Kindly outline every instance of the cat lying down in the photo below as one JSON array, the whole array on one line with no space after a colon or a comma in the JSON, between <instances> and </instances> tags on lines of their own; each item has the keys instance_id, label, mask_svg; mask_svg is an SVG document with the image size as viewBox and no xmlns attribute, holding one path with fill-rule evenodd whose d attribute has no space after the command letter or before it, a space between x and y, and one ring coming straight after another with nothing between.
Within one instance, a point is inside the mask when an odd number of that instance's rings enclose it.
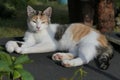
<instances>
[{"instance_id":1,"label":"cat lying down","mask_svg":"<svg viewBox=\"0 0 120 80\"><path fill-rule=\"evenodd\" d=\"M75 23L67 25L55 24L51 24L50 21L52 10L52 8L50 7L43 11L39 11L35 10L30 6L28 6L27 9L27 13L28 17L27 21L28 29L26 32L24 36L24 40L23 42L19 41L8 41L5 46L6 46L6 50L10 53L14 52L21 54L40 53L55 51L59 50L60 51L66 50L68 51L67 53L59 52L53 54L52 59L56 61L61 61L61 64L65 67L71 67L80 66L88 63L95 58L96 58L99 64L99 67L102 69L107 69L109 65L109 62L113 54L112 48L110 44L108 42L105 36L98 31L90 27L80 23ZM21 46L17 45L20 44L21 44Z\"/></svg>"}]
</instances>

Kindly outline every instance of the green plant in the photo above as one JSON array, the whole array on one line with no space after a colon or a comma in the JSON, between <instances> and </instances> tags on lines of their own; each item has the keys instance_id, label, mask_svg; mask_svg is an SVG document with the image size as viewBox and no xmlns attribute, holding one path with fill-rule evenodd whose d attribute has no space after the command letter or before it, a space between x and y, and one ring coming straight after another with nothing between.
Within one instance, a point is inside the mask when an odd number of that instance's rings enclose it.
<instances>
[{"instance_id":1,"label":"green plant","mask_svg":"<svg viewBox=\"0 0 120 80\"><path fill-rule=\"evenodd\" d=\"M120 0L115 0L115 5L116 7L120 7Z\"/></svg>"},{"instance_id":2,"label":"green plant","mask_svg":"<svg viewBox=\"0 0 120 80\"><path fill-rule=\"evenodd\" d=\"M2 51L2 49L4 48L0 47L0 80L2 80L4 75L6 77L10 80L17 80L15 79L24 80L34 80L33 76L27 71L25 69L24 71L23 64L31 62L31 61L27 55L22 55L18 57L12 56L11 56L5 52Z\"/></svg>"},{"instance_id":3,"label":"green plant","mask_svg":"<svg viewBox=\"0 0 120 80\"><path fill-rule=\"evenodd\" d=\"M82 80L83 78L87 73L87 72L82 69L84 68L79 68L81 69L76 70L74 74L71 78L67 79L68 78L62 78L59 80L75 80L77 77L77 80Z\"/></svg>"}]
</instances>

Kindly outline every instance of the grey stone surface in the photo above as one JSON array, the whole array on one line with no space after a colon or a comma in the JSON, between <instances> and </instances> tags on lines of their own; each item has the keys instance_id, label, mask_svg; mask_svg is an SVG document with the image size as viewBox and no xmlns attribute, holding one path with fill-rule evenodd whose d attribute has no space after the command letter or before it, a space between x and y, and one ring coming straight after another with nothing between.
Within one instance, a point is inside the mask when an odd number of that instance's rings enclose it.
<instances>
[{"instance_id":1,"label":"grey stone surface","mask_svg":"<svg viewBox=\"0 0 120 80\"><path fill-rule=\"evenodd\" d=\"M33 62L29 64L25 64L25 69L29 71L35 78L35 80L59 80L64 77L64 78L68 78L72 77L76 70L80 69L82 67L78 67L66 68L61 66L59 62L56 62L51 59L52 54L56 52L51 52L49 53L35 54L31 54L27 55L33 60ZM82 66L83 68L87 73L83 80L120 80L120 53L119 53L116 51L114 51L114 56L108 69L106 70L102 70L98 68L95 62L95 60L92 61L88 64ZM4 39L0 39L0 45L4 46L5 43L9 40L20 40L23 38L2 38ZM14 53L12 54L11 55L19 56L21 54L17 54ZM79 80L77 78L77 76L75 80Z\"/></svg>"}]
</instances>

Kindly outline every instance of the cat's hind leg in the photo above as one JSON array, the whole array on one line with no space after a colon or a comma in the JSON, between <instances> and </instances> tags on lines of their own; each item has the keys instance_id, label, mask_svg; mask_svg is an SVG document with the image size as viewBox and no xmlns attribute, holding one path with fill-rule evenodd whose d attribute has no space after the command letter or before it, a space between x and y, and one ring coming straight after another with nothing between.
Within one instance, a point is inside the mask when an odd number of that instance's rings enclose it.
<instances>
[{"instance_id":1,"label":"cat's hind leg","mask_svg":"<svg viewBox=\"0 0 120 80\"><path fill-rule=\"evenodd\" d=\"M70 60L77 56L76 52L77 54L77 46L73 47L69 50L69 51L65 53L66 52L60 52L53 54L52 59L56 61L69 60Z\"/></svg>"},{"instance_id":2,"label":"cat's hind leg","mask_svg":"<svg viewBox=\"0 0 120 80\"><path fill-rule=\"evenodd\" d=\"M86 44L86 45L79 46L78 53L79 51L78 57L77 57L74 59L68 60L64 60L62 61L62 65L65 67L71 67L80 66L84 64L86 64L92 60L92 58L93 60L96 55L97 55L96 51L96 47L94 45L90 44Z\"/></svg>"}]
</instances>

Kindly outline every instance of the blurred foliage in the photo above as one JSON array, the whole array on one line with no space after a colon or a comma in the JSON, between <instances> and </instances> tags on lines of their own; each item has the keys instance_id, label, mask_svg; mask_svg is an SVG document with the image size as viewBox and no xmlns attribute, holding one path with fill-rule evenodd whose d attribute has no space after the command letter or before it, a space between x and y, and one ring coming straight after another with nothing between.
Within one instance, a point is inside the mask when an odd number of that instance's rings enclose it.
<instances>
[{"instance_id":1,"label":"blurred foliage","mask_svg":"<svg viewBox=\"0 0 120 80\"><path fill-rule=\"evenodd\" d=\"M7 15L3 15L1 19L0 17L0 38L10 37L14 37L23 36L25 31L26 31L27 27L26 21L27 17L26 12L26 6L29 5L33 7L34 9L39 10L44 10L48 7L51 6L53 9L51 21L53 23L63 23L61 24L67 23L69 22L68 13L67 5L62 5L60 4L56 1L40 0L28 0L25 5L23 4L19 5L21 6L16 5L19 7L15 7L13 6L14 11L9 10L12 12L13 12L11 16L9 17L7 17L8 13ZM1 10L0 9L0 14L5 11ZM1 3L2 1L0 0L0 1ZM4 18L5 16L6 18L6 19ZM11 4L10 6L12 7ZM21 0L17 0L19 1ZM1 4L3 4L2 2Z\"/></svg>"},{"instance_id":2,"label":"blurred foliage","mask_svg":"<svg viewBox=\"0 0 120 80\"><path fill-rule=\"evenodd\" d=\"M16 10L21 9L25 7L26 7L27 3L29 0L0 0L0 13L1 11L0 16L2 18L10 18L16 16Z\"/></svg>"},{"instance_id":3,"label":"blurred foliage","mask_svg":"<svg viewBox=\"0 0 120 80\"><path fill-rule=\"evenodd\" d=\"M82 79L86 76L87 72L85 71L84 70L82 67L81 68L75 71L74 75L70 78L69 79L67 78L62 78L59 80L84 80Z\"/></svg>"},{"instance_id":4,"label":"blurred foliage","mask_svg":"<svg viewBox=\"0 0 120 80\"><path fill-rule=\"evenodd\" d=\"M0 12L0 18L10 18L16 16L17 12L16 14L17 10L21 10L25 9L27 5L40 5L42 2L43 4L49 2L49 0L0 0L0 10L1 14Z\"/></svg>"},{"instance_id":5,"label":"blurred foliage","mask_svg":"<svg viewBox=\"0 0 120 80\"><path fill-rule=\"evenodd\" d=\"M120 0L115 0L115 5L116 7L120 7Z\"/></svg>"},{"instance_id":6,"label":"blurred foliage","mask_svg":"<svg viewBox=\"0 0 120 80\"><path fill-rule=\"evenodd\" d=\"M34 80L34 78L31 73L30 73L24 69L23 64L29 63L33 61L26 55L21 55L17 57L16 56L12 56L4 51L5 50L1 45L0 48L0 80L5 80L4 77L4 76L9 79L6 80Z\"/></svg>"},{"instance_id":7,"label":"blurred foliage","mask_svg":"<svg viewBox=\"0 0 120 80\"><path fill-rule=\"evenodd\" d=\"M13 17L15 14L15 8L7 3L4 4L0 3L0 10L1 14L0 12L0 17L3 18Z\"/></svg>"},{"instance_id":8,"label":"blurred foliage","mask_svg":"<svg viewBox=\"0 0 120 80\"><path fill-rule=\"evenodd\" d=\"M0 0L0 10L1 14L0 12L0 17L5 18L14 17L16 14L16 10L25 8L28 4L31 5L37 4L35 5L40 4L42 3L40 2L45 3L46 3L50 1L51 0ZM115 1L115 5L118 7L120 7L120 0L113 0ZM56 0L56 1L57 1L58 0Z\"/></svg>"}]
</instances>

